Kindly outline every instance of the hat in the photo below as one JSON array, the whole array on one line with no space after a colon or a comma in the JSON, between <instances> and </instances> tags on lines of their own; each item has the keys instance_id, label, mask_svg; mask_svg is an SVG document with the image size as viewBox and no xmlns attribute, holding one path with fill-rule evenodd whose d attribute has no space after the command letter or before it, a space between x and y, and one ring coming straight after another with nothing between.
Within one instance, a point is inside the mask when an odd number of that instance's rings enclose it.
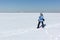
<instances>
[{"instance_id":1,"label":"hat","mask_svg":"<svg viewBox=\"0 0 60 40\"><path fill-rule=\"evenodd\" d=\"M41 16L44 16L42 15L44 14L40 13Z\"/></svg>"}]
</instances>

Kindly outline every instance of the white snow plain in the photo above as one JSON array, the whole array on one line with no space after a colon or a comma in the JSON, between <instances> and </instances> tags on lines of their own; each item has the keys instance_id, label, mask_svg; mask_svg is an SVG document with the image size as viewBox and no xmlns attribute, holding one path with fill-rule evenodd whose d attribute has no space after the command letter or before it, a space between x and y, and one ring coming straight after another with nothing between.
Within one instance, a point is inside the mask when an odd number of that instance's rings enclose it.
<instances>
[{"instance_id":1,"label":"white snow plain","mask_svg":"<svg viewBox=\"0 0 60 40\"><path fill-rule=\"evenodd\" d=\"M0 40L60 40L60 13L42 13L44 14L45 22L43 23L47 23L46 24L45 28L40 28L38 29L36 28L38 23L38 18L40 14L41 13L0 13Z\"/></svg>"}]
</instances>

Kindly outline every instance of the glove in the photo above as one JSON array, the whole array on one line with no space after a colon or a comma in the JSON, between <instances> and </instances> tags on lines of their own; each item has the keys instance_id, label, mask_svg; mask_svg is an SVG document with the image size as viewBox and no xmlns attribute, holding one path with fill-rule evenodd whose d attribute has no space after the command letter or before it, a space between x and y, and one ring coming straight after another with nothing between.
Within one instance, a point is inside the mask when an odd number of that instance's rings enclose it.
<instances>
[{"instance_id":1,"label":"glove","mask_svg":"<svg viewBox=\"0 0 60 40\"><path fill-rule=\"evenodd\" d=\"M42 20L45 21L45 19Z\"/></svg>"}]
</instances>

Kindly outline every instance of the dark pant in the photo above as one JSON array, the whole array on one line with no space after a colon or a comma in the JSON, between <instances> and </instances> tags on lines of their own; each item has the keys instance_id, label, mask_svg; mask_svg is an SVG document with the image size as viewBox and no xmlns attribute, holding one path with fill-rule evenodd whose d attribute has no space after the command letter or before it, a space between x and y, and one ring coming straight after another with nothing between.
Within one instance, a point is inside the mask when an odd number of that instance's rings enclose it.
<instances>
[{"instance_id":1,"label":"dark pant","mask_svg":"<svg viewBox=\"0 0 60 40\"><path fill-rule=\"evenodd\" d=\"M40 23L42 23L42 24L42 28L44 24L43 23L43 22L38 22L38 24L37 28L39 28Z\"/></svg>"}]
</instances>

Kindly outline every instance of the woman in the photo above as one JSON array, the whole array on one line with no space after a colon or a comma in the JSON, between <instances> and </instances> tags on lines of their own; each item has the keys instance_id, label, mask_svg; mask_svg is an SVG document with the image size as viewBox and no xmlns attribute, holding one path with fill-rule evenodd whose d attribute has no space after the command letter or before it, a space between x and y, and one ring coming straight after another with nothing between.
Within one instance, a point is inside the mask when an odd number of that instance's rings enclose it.
<instances>
[{"instance_id":1,"label":"woman","mask_svg":"<svg viewBox=\"0 0 60 40\"><path fill-rule=\"evenodd\" d=\"M43 23L44 19L43 14L41 12L38 20L38 25L37 27L38 29L41 22L42 24L41 26L44 27L44 23Z\"/></svg>"}]
</instances>

